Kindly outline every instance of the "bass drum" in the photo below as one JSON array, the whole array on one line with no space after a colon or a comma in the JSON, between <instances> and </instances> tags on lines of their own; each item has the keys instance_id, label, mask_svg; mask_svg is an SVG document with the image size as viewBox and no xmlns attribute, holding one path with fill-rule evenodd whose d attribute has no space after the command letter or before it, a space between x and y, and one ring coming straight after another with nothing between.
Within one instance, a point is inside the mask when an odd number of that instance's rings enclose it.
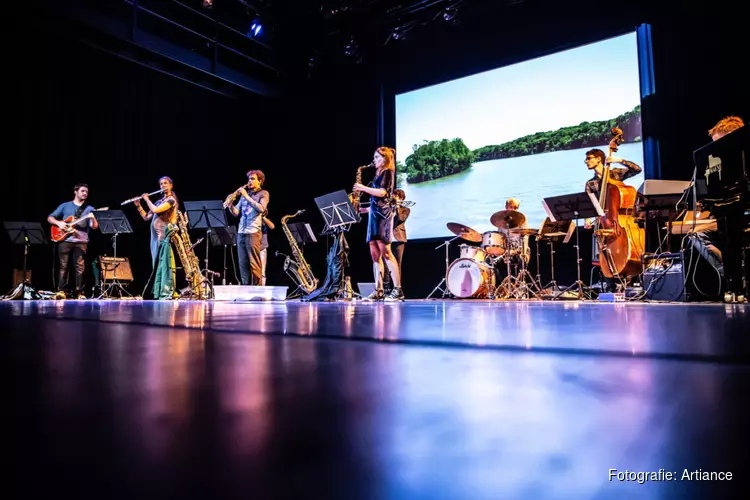
<instances>
[{"instance_id":1,"label":"bass drum","mask_svg":"<svg viewBox=\"0 0 750 500\"><path fill-rule=\"evenodd\" d=\"M490 288L493 284L493 269L486 264L467 258L461 258L454 261L448 268L446 279L448 291L456 298L486 298L489 294Z\"/></svg>"}]
</instances>

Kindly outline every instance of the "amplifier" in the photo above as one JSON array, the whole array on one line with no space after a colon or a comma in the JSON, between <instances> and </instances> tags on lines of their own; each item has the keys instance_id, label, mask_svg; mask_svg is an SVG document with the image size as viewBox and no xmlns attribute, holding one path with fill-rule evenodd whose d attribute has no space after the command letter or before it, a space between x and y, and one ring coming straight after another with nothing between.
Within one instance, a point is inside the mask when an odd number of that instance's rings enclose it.
<instances>
[{"instance_id":1,"label":"amplifier","mask_svg":"<svg viewBox=\"0 0 750 500\"><path fill-rule=\"evenodd\" d=\"M645 298L649 300L666 301L679 301L684 302L689 299L686 289L686 285L683 252L678 253L654 254L643 254L644 267L643 276L643 288L646 292Z\"/></svg>"},{"instance_id":2,"label":"amplifier","mask_svg":"<svg viewBox=\"0 0 750 500\"><path fill-rule=\"evenodd\" d=\"M99 263L103 281L110 281L116 278L119 281L133 281L133 276L129 260L127 257L115 257L99 256Z\"/></svg>"}]
</instances>

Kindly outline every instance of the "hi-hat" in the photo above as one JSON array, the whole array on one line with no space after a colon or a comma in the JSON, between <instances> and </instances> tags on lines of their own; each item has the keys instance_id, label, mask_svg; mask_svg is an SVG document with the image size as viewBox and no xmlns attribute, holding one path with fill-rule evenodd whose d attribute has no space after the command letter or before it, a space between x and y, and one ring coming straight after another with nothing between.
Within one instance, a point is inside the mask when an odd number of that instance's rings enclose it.
<instances>
[{"instance_id":1,"label":"hi-hat","mask_svg":"<svg viewBox=\"0 0 750 500\"><path fill-rule=\"evenodd\" d=\"M502 210L492 215L490 219L491 224L500 229L518 228L524 224L526 220L525 216L520 212L512 210Z\"/></svg>"},{"instance_id":2,"label":"hi-hat","mask_svg":"<svg viewBox=\"0 0 750 500\"><path fill-rule=\"evenodd\" d=\"M468 241L473 242L482 242L482 235L475 230L469 227L458 223L450 222L446 224L448 229L454 234Z\"/></svg>"},{"instance_id":3,"label":"hi-hat","mask_svg":"<svg viewBox=\"0 0 750 500\"><path fill-rule=\"evenodd\" d=\"M537 229L529 228L516 228L508 230L510 233L515 235L524 236L528 236L535 235L539 232L538 231Z\"/></svg>"}]
</instances>

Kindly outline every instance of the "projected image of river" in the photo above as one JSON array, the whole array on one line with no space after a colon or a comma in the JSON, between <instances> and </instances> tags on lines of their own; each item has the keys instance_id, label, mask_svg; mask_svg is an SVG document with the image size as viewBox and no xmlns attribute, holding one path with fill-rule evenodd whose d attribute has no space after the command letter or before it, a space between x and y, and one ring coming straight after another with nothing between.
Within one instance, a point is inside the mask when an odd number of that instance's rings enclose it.
<instances>
[{"instance_id":1,"label":"projected image of river","mask_svg":"<svg viewBox=\"0 0 750 500\"><path fill-rule=\"evenodd\" d=\"M521 200L520 212L525 214L530 227L539 229L546 216L542 203L542 198L584 191L585 182L594 175L584 166L585 152L591 148L586 148L475 163L469 170L459 174L418 184L400 183L408 198L417 204L411 208L411 215L406 225L409 239L429 238L452 235L446 228L447 222L459 222L481 232L494 229L489 221L492 214L504 209L506 198L515 197ZM643 168L643 143L621 144L615 156L637 163ZM643 181L643 173L625 182L637 188ZM596 146L607 154L607 145ZM623 168L622 164L614 164L613 168Z\"/></svg>"}]
</instances>

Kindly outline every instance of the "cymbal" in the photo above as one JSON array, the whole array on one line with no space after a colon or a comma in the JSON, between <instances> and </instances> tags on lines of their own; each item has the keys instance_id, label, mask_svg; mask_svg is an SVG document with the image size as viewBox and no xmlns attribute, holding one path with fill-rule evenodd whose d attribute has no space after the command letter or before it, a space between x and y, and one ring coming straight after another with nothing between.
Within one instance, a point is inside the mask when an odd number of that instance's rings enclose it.
<instances>
[{"instance_id":1,"label":"cymbal","mask_svg":"<svg viewBox=\"0 0 750 500\"><path fill-rule=\"evenodd\" d=\"M537 229L529 228L514 228L509 230L510 233L515 235L526 236L536 235L539 231Z\"/></svg>"},{"instance_id":2,"label":"cymbal","mask_svg":"<svg viewBox=\"0 0 750 500\"><path fill-rule=\"evenodd\" d=\"M512 210L503 210L492 215L490 219L491 224L500 229L517 228L524 224L526 220L525 216L520 212Z\"/></svg>"},{"instance_id":3,"label":"cymbal","mask_svg":"<svg viewBox=\"0 0 750 500\"><path fill-rule=\"evenodd\" d=\"M469 227L458 223L450 222L446 224L448 229L454 234L468 241L473 242L482 242L482 235L475 230Z\"/></svg>"}]
</instances>

